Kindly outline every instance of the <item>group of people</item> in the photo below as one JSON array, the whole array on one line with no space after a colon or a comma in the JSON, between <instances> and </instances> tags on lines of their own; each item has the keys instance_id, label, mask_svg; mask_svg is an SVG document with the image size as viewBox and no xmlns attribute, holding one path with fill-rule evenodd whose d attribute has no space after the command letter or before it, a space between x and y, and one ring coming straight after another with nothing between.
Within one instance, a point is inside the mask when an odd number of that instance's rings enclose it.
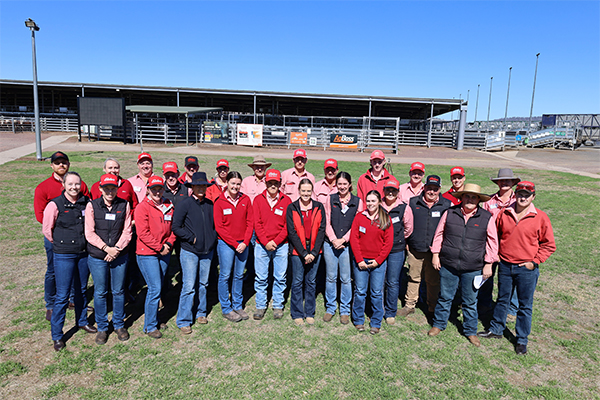
<instances>
[{"instance_id":1,"label":"group of people","mask_svg":"<svg viewBox=\"0 0 600 400\"><path fill-rule=\"evenodd\" d=\"M182 334L191 334L193 324L208 324L206 296L211 266L217 257L219 268L217 291L223 317L233 323L251 318L244 309L242 287L248 258L254 257L255 321L265 318L269 302L267 290L271 279L273 319L283 319L288 270L291 274L289 306L291 318L298 325L315 323L317 273L323 256L325 268L325 322L330 322L338 312L341 325L352 322L358 331L365 331L365 312L369 313L370 334L378 334L384 319L389 326L413 313L421 295L433 323L428 335L435 336L445 329L458 288L463 312L463 333L473 345L480 346L479 337L502 338L509 312L516 316L517 354L526 354L531 322L533 297L540 266L555 250L552 228L547 215L533 206L536 186L515 176L505 167L491 180L498 184L498 192L488 197L477 184L465 183L465 171L461 166L450 169L451 189L441 194L442 180L438 175L425 175L425 165L417 161L410 166L408 183L401 184L386 168L386 157L380 149L371 152L369 169L357 180L357 195L353 195L351 174L339 170L335 158L324 161L324 179L317 181L306 169L307 153L299 148L293 154L294 167L280 173L260 155L248 164L254 173L244 179L224 158L217 162L215 179L209 179L194 156L186 156L182 175L175 162L163 163L162 176L154 174L152 155L143 152L137 156L138 175L123 180L117 160L110 158L104 162L104 173L89 191L77 173L69 171L69 157L60 151L51 155L52 176L36 187L34 205L36 216L43 226L47 263L45 286L46 318L50 321L55 351L64 349L63 330L66 310L72 300L78 328L96 334L96 344L107 343L109 329L107 300L109 287L112 293L112 324L119 340L128 340L129 334L125 326L125 294L128 271L137 264L147 286L145 302L144 333L153 338L160 338L165 327L158 319L162 288L171 254L176 253L181 267L182 284L176 323ZM94 282L94 303L97 328L88 322L86 292L90 271ZM477 333L478 309L492 316L489 330ZM403 276L407 277L404 307L397 309ZM493 276L498 269L498 296L495 306L492 300Z\"/></svg>"}]
</instances>

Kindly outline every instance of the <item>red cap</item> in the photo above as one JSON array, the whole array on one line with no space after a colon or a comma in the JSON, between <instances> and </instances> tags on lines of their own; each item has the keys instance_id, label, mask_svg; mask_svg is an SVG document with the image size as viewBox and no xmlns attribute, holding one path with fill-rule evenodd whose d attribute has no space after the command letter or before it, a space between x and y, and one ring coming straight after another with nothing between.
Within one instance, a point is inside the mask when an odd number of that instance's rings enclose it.
<instances>
[{"instance_id":1,"label":"red cap","mask_svg":"<svg viewBox=\"0 0 600 400\"><path fill-rule=\"evenodd\" d=\"M327 159L324 164L324 169L326 169L330 167L336 169L338 168L338 165L336 160L334 159Z\"/></svg>"},{"instance_id":2,"label":"red cap","mask_svg":"<svg viewBox=\"0 0 600 400\"><path fill-rule=\"evenodd\" d=\"M536 190L535 189L535 184L529 181L522 181L518 183L516 187L515 192L524 191L528 192L530 194L535 194Z\"/></svg>"},{"instance_id":3,"label":"red cap","mask_svg":"<svg viewBox=\"0 0 600 400\"><path fill-rule=\"evenodd\" d=\"M177 164L174 162L167 162L162 165L163 175L168 172L177 173L179 172Z\"/></svg>"},{"instance_id":4,"label":"red cap","mask_svg":"<svg viewBox=\"0 0 600 400\"><path fill-rule=\"evenodd\" d=\"M222 167L224 166L228 168L229 168L229 164L227 160L225 159L221 159L217 161L216 168Z\"/></svg>"},{"instance_id":5,"label":"red cap","mask_svg":"<svg viewBox=\"0 0 600 400\"><path fill-rule=\"evenodd\" d=\"M148 182L148 187L151 188L155 186L164 186L164 181L162 177L156 175L151 177L150 178Z\"/></svg>"},{"instance_id":6,"label":"red cap","mask_svg":"<svg viewBox=\"0 0 600 400\"><path fill-rule=\"evenodd\" d=\"M371 153L370 160L379 159L385 160L385 154L380 150L375 150Z\"/></svg>"},{"instance_id":7,"label":"red cap","mask_svg":"<svg viewBox=\"0 0 600 400\"><path fill-rule=\"evenodd\" d=\"M303 149L296 149L293 154L293 159L298 158L307 158L307 155L305 150Z\"/></svg>"},{"instance_id":8,"label":"red cap","mask_svg":"<svg viewBox=\"0 0 600 400\"><path fill-rule=\"evenodd\" d=\"M465 172L463 168L459 166L455 166L457 167L453 167L450 172L450 176L457 175L465 176Z\"/></svg>"},{"instance_id":9,"label":"red cap","mask_svg":"<svg viewBox=\"0 0 600 400\"><path fill-rule=\"evenodd\" d=\"M150 154L145 152L138 154L138 163L142 161L144 159L150 159L148 160L152 161L152 158Z\"/></svg>"},{"instance_id":10,"label":"red cap","mask_svg":"<svg viewBox=\"0 0 600 400\"><path fill-rule=\"evenodd\" d=\"M397 180L393 179L389 179L384 185L383 189L389 188L393 188L397 190L399 190L400 184Z\"/></svg>"},{"instance_id":11,"label":"red cap","mask_svg":"<svg viewBox=\"0 0 600 400\"><path fill-rule=\"evenodd\" d=\"M419 170L423 172L425 172L425 167L423 163L419 162L415 162L411 164L410 171Z\"/></svg>"},{"instance_id":12,"label":"red cap","mask_svg":"<svg viewBox=\"0 0 600 400\"><path fill-rule=\"evenodd\" d=\"M101 177L99 186L102 187L110 185L117 186L118 186L118 177L112 174L105 174L101 176Z\"/></svg>"},{"instance_id":13,"label":"red cap","mask_svg":"<svg viewBox=\"0 0 600 400\"><path fill-rule=\"evenodd\" d=\"M275 180L279 182L281 182L281 176L280 171L279 171L275 169L270 169L266 172L265 177L265 182Z\"/></svg>"}]
</instances>

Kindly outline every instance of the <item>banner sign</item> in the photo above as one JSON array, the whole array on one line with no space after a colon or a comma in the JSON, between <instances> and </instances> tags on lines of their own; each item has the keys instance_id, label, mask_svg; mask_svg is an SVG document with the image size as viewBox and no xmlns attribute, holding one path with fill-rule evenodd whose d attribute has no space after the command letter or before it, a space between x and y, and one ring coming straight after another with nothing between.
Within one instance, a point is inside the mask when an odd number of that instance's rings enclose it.
<instances>
[{"instance_id":1,"label":"banner sign","mask_svg":"<svg viewBox=\"0 0 600 400\"><path fill-rule=\"evenodd\" d=\"M258 146L262 146L263 132L263 124L237 124L237 145Z\"/></svg>"},{"instance_id":2,"label":"banner sign","mask_svg":"<svg viewBox=\"0 0 600 400\"><path fill-rule=\"evenodd\" d=\"M204 121L202 130L205 143L229 143L228 123L224 122Z\"/></svg>"},{"instance_id":3,"label":"banner sign","mask_svg":"<svg viewBox=\"0 0 600 400\"><path fill-rule=\"evenodd\" d=\"M339 133L335 134L330 134L330 148L349 149L357 149L358 145L358 135L351 133Z\"/></svg>"},{"instance_id":4,"label":"banner sign","mask_svg":"<svg viewBox=\"0 0 600 400\"><path fill-rule=\"evenodd\" d=\"M305 145L307 144L307 132L291 132L290 135L290 144Z\"/></svg>"}]
</instances>

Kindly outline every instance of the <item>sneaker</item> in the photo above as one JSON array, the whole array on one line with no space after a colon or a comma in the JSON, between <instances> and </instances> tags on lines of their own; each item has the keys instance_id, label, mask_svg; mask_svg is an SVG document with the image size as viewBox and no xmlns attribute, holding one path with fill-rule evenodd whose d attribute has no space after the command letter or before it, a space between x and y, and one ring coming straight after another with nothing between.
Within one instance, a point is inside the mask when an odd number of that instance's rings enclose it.
<instances>
[{"instance_id":1,"label":"sneaker","mask_svg":"<svg viewBox=\"0 0 600 400\"><path fill-rule=\"evenodd\" d=\"M413 314L415 311L414 307L406 307L406 306L401 309L397 311L396 316L398 317L402 317L404 318L411 314Z\"/></svg>"},{"instance_id":2,"label":"sneaker","mask_svg":"<svg viewBox=\"0 0 600 400\"><path fill-rule=\"evenodd\" d=\"M230 312L226 314L223 314L223 317L232 322L238 322L242 320L242 317L237 313L233 311Z\"/></svg>"},{"instance_id":3,"label":"sneaker","mask_svg":"<svg viewBox=\"0 0 600 400\"><path fill-rule=\"evenodd\" d=\"M162 337L162 332L161 334L160 330L156 329L156 330L149 332L145 333L150 337L156 339L158 339Z\"/></svg>"},{"instance_id":4,"label":"sneaker","mask_svg":"<svg viewBox=\"0 0 600 400\"><path fill-rule=\"evenodd\" d=\"M324 322L330 322L332 320L333 316L333 314L327 312L327 313L324 314L323 319Z\"/></svg>"},{"instance_id":5,"label":"sneaker","mask_svg":"<svg viewBox=\"0 0 600 400\"><path fill-rule=\"evenodd\" d=\"M234 310L234 312L238 314L241 318L243 320L247 320L249 319L249 315L242 309L238 310Z\"/></svg>"},{"instance_id":6,"label":"sneaker","mask_svg":"<svg viewBox=\"0 0 600 400\"><path fill-rule=\"evenodd\" d=\"M349 315L341 315L340 318L340 323L345 325L348 324L349 324L350 320Z\"/></svg>"},{"instance_id":7,"label":"sneaker","mask_svg":"<svg viewBox=\"0 0 600 400\"><path fill-rule=\"evenodd\" d=\"M379 333L380 332L380 328L375 327L371 327L370 332L371 335L375 335Z\"/></svg>"},{"instance_id":8,"label":"sneaker","mask_svg":"<svg viewBox=\"0 0 600 400\"><path fill-rule=\"evenodd\" d=\"M202 317L198 317L196 321L199 324L207 324L208 322L207 318L204 316L200 316Z\"/></svg>"},{"instance_id":9,"label":"sneaker","mask_svg":"<svg viewBox=\"0 0 600 400\"><path fill-rule=\"evenodd\" d=\"M480 332L476 333L478 337L483 338L489 338L500 339L504 336L495 334L488 330Z\"/></svg>"},{"instance_id":10,"label":"sneaker","mask_svg":"<svg viewBox=\"0 0 600 400\"><path fill-rule=\"evenodd\" d=\"M517 344L517 345L515 349L517 355L526 355L527 353L527 346L522 344Z\"/></svg>"},{"instance_id":11,"label":"sneaker","mask_svg":"<svg viewBox=\"0 0 600 400\"><path fill-rule=\"evenodd\" d=\"M192 328L189 326L182 326L184 327L180 327L180 329L181 333L187 335L192 333Z\"/></svg>"},{"instance_id":12,"label":"sneaker","mask_svg":"<svg viewBox=\"0 0 600 400\"><path fill-rule=\"evenodd\" d=\"M301 326L304 325L304 320L301 318L297 318L293 320L294 322L297 326Z\"/></svg>"},{"instance_id":13,"label":"sneaker","mask_svg":"<svg viewBox=\"0 0 600 400\"><path fill-rule=\"evenodd\" d=\"M279 319L283 318L283 309L274 309L273 312L273 318L275 319Z\"/></svg>"},{"instance_id":14,"label":"sneaker","mask_svg":"<svg viewBox=\"0 0 600 400\"><path fill-rule=\"evenodd\" d=\"M441 331L442 330L437 327L433 327L428 331L427 335L432 337L437 336Z\"/></svg>"},{"instance_id":15,"label":"sneaker","mask_svg":"<svg viewBox=\"0 0 600 400\"><path fill-rule=\"evenodd\" d=\"M256 309L256 310L253 315L253 319L256 320L262 320L266 312L266 309Z\"/></svg>"},{"instance_id":16,"label":"sneaker","mask_svg":"<svg viewBox=\"0 0 600 400\"><path fill-rule=\"evenodd\" d=\"M309 325L314 325L315 320L314 319L313 317L307 317L306 319L306 323Z\"/></svg>"},{"instance_id":17,"label":"sneaker","mask_svg":"<svg viewBox=\"0 0 600 400\"><path fill-rule=\"evenodd\" d=\"M360 332L364 332L365 330L365 326L361 324L359 325L355 325L355 328Z\"/></svg>"},{"instance_id":18,"label":"sneaker","mask_svg":"<svg viewBox=\"0 0 600 400\"><path fill-rule=\"evenodd\" d=\"M386 323L389 325L394 325L396 320L395 321L395 317L390 317L386 318Z\"/></svg>"},{"instance_id":19,"label":"sneaker","mask_svg":"<svg viewBox=\"0 0 600 400\"><path fill-rule=\"evenodd\" d=\"M117 338L121 341L127 341L130 337L130 336L126 328L120 328L115 331L117 334Z\"/></svg>"},{"instance_id":20,"label":"sneaker","mask_svg":"<svg viewBox=\"0 0 600 400\"><path fill-rule=\"evenodd\" d=\"M476 346L476 347L480 347L480 342L479 338L475 335L472 335L467 337L470 343Z\"/></svg>"},{"instance_id":21,"label":"sneaker","mask_svg":"<svg viewBox=\"0 0 600 400\"><path fill-rule=\"evenodd\" d=\"M95 343L99 345L103 345L106 344L108 337L108 335L106 331L98 331L98 332L95 339Z\"/></svg>"}]
</instances>

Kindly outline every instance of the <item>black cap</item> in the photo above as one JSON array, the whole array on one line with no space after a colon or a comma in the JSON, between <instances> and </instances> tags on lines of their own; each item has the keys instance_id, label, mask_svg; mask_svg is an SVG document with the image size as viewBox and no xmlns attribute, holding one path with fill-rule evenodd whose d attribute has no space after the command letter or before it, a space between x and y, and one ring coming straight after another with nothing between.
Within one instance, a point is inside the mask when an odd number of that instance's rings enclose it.
<instances>
[{"instance_id":1,"label":"black cap","mask_svg":"<svg viewBox=\"0 0 600 400\"><path fill-rule=\"evenodd\" d=\"M441 187L441 179L439 176L435 175L429 175L426 180L425 185L433 185L439 187Z\"/></svg>"},{"instance_id":2,"label":"black cap","mask_svg":"<svg viewBox=\"0 0 600 400\"><path fill-rule=\"evenodd\" d=\"M51 162L53 162L57 160L62 158L67 160L67 162L69 162L69 158L68 157L65 153L58 151L51 155Z\"/></svg>"},{"instance_id":3,"label":"black cap","mask_svg":"<svg viewBox=\"0 0 600 400\"><path fill-rule=\"evenodd\" d=\"M186 167L191 164L198 165L199 165L198 160L198 158L194 156L187 156L185 159L185 165Z\"/></svg>"},{"instance_id":4,"label":"black cap","mask_svg":"<svg viewBox=\"0 0 600 400\"><path fill-rule=\"evenodd\" d=\"M192 176L192 181L190 182L186 182L185 185L188 188L194 185L211 185L210 181L209 183L205 172L195 172Z\"/></svg>"}]
</instances>

